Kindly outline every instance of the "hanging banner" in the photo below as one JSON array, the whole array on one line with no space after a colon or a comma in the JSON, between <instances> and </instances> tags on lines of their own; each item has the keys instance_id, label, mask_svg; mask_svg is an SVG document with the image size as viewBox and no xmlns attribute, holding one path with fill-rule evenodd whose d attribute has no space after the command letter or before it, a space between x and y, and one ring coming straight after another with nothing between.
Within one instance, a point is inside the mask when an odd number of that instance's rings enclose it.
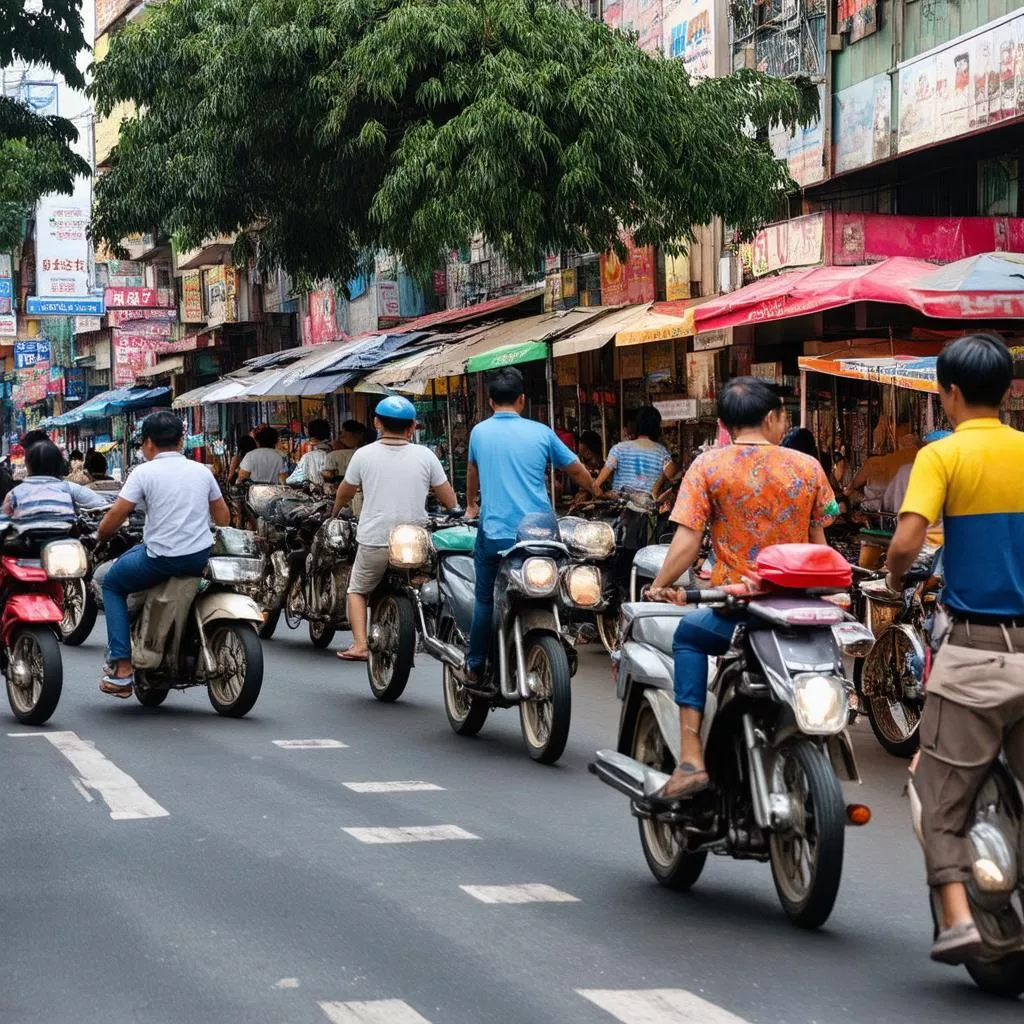
<instances>
[{"instance_id":1,"label":"hanging banner","mask_svg":"<svg viewBox=\"0 0 1024 1024\"><path fill-rule=\"evenodd\" d=\"M181 282L183 316L186 323L196 323L203 321L202 285L201 271L190 271L182 275Z\"/></svg>"},{"instance_id":2,"label":"hanging banner","mask_svg":"<svg viewBox=\"0 0 1024 1024\"><path fill-rule=\"evenodd\" d=\"M64 391L64 368L57 366L51 366L48 371L48 375L46 391L47 395L63 395Z\"/></svg>"},{"instance_id":3,"label":"hanging banner","mask_svg":"<svg viewBox=\"0 0 1024 1024\"><path fill-rule=\"evenodd\" d=\"M89 179L78 179L71 196L52 194L44 196L37 205L36 218L36 297L43 299L76 299L89 297L88 269L89 263L89 246L87 231L90 219L91 196Z\"/></svg>"},{"instance_id":4,"label":"hanging banner","mask_svg":"<svg viewBox=\"0 0 1024 1024\"><path fill-rule=\"evenodd\" d=\"M613 250L602 254L600 261L602 305L640 304L655 301L655 271L653 246L634 247L628 235L625 239L627 257L624 264Z\"/></svg>"},{"instance_id":5,"label":"hanging banner","mask_svg":"<svg viewBox=\"0 0 1024 1024\"><path fill-rule=\"evenodd\" d=\"M333 287L327 286L320 290L310 293L307 298L308 313L305 318L303 334L303 345L313 346L331 342L340 339L342 335L336 321L336 303Z\"/></svg>"},{"instance_id":6,"label":"hanging banner","mask_svg":"<svg viewBox=\"0 0 1024 1024\"><path fill-rule=\"evenodd\" d=\"M113 343L114 357L112 371L114 387L134 384L139 374L155 361L155 353L156 339L131 334L124 330L115 330Z\"/></svg>"}]
</instances>

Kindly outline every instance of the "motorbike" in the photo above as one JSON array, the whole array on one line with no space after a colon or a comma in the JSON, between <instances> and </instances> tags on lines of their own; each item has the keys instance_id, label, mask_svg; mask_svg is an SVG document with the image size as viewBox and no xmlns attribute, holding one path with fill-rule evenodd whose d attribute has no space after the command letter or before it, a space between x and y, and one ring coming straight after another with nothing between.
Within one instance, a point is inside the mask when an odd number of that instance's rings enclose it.
<instances>
[{"instance_id":1,"label":"motorbike","mask_svg":"<svg viewBox=\"0 0 1024 1024\"><path fill-rule=\"evenodd\" d=\"M129 598L135 697L145 707L161 706L171 690L206 685L211 704L218 715L239 718L250 712L260 694L264 673L263 652L257 629L264 622L261 608L240 588L254 585L265 573L264 561L255 534L228 527L214 528L214 545L202 578L175 577ZM102 601L102 581L112 562L108 562L97 569L92 582L95 597Z\"/></svg>"},{"instance_id":2,"label":"motorbike","mask_svg":"<svg viewBox=\"0 0 1024 1024\"><path fill-rule=\"evenodd\" d=\"M815 929L829 918L841 881L846 824L866 824L871 812L864 805L845 806L839 779L860 781L846 725L850 684L844 674L843 655L864 656L873 641L869 631L829 599L850 586L851 566L833 550L815 545L780 545L762 549L756 564L761 581L757 593L737 594L730 590L685 590L686 606L647 602L629 603L624 609L627 621L621 649L613 657L621 709L616 749L599 750L589 770L602 781L630 798L648 868L660 884L676 890L690 889L700 877L709 853L770 863L777 896L788 918L800 928ZM718 660L709 688L701 735L711 786L688 800L664 801L656 795L675 767L680 743L679 712L673 696L672 642L678 621L695 605L716 607L737 614L737 627L729 652Z\"/></svg>"},{"instance_id":3,"label":"motorbike","mask_svg":"<svg viewBox=\"0 0 1024 1024\"><path fill-rule=\"evenodd\" d=\"M7 693L12 712L19 721L28 725L42 725L52 716L60 700L63 680L62 659L58 641L58 631L63 618L61 606L64 584L70 580L84 578L88 568L86 553L80 541L70 536L71 524L39 521L34 523L11 524L3 531L0 571L0 667L5 677Z\"/></svg>"},{"instance_id":4,"label":"motorbike","mask_svg":"<svg viewBox=\"0 0 1024 1024\"><path fill-rule=\"evenodd\" d=\"M574 565L593 566L600 575L602 592L600 603L592 609L567 616L569 629L575 632L578 643L589 642L597 636L607 651L614 649L619 613L622 601L622 590L616 571L619 553L616 548L616 535L615 522L618 516L620 501L613 501L577 506L577 514L571 513L559 519L559 533L562 540L569 547Z\"/></svg>"},{"instance_id":5,"label":"motorbike","mask_svg":"<svg viewBox=\"0 0 1024 1024\"><path fill-rule=\"evenodd\" d=\"M966 964L966 969L977 986L990 994L1015 999L1024 994L1024 876L1022 871L1020 839L1024 825L1024 784L1013 772L1004 751L993 765L975 797L966 830L973 852L972 875L967 885L967 893L973 919L982 937L985 955ZM908 788L913 826L919 842L923 843L921 803L911 774ZM936 936L939 930L941 908L938 894L932 891L930 903Z\"/></svg>"},{"instance_id":6,"label":"motorbike","mask_svg":"<svg viewBox=\"0 0 1024 1024\"><path fill-rule=\"evenodd\" d=\"M461 527L435 532L432 539L424 527L400 526L391 531L391 564L411 570L426 565L436 556L436 577L422 584L414 602L426 651L442 663L442 690L446 714L453 732L464 737L478 734L492 708L518 707L523 738L531 758L543 764L554 764L564 751L571 721L571 679L579 665L576 650L562 624L562 611L597 608L601 599L601 578L596 566L572 564L569 546L559 538L558 522L552 514L527 516L519 528L515 544L504 553L495 586L495 611L490 655L484 681L496 683L497 693L491 697L474 694L464 688L465 669L475 598L474 531Z\"/></svg>"}]
</instances>

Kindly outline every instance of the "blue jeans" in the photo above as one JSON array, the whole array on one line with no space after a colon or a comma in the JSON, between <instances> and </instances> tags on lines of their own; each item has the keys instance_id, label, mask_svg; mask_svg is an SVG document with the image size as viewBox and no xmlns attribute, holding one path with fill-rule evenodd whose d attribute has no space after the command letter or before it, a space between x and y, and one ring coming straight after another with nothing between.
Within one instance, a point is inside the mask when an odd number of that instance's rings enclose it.
<instances>
[{"instance_id":1,"label":"blue jeans","mask_svg":"<svg viewBox=\"0 0 1024 1024\"><path fill-rule=\"evenodd\" d=\"M150 556L143 545L138 545L117 559L106 574L102 586L108 638L108 660L112 662L131 659L131 641L127 599L130 594L147 590L172 577L200 576L209 560L210 548L182 556Z\"/></svg>"},{"instance_id":2,"label":"blue jeans","mask_svg":"<svg viewBox=\"0 0 1024 1024\"><path fill-rule=\"evenodd\" d=\"M475 604L470 636L470 646L467 664L470 671L480 676L483 672L493 629L494 587L501 560L500 552L507 550L515 544L515 540L506 538L492 539L485 537L481 530L477 536L474 552L475 580Z\"/></svg>"},{"instance_id":3,"label":"blue jeans","mask_svg":"<svg viewBox=\"0 0 1024 1024\"><path fill-rule=\"evenodd\" d=\"M700 608L680 619L674 635L673 649L674 659L674 692L676 704L702 712L705 706L708 681L709 656L722 656L728 651L734 632L743 619L735 614L727 617L711 608Z\"/></svg>"}]
</instances>

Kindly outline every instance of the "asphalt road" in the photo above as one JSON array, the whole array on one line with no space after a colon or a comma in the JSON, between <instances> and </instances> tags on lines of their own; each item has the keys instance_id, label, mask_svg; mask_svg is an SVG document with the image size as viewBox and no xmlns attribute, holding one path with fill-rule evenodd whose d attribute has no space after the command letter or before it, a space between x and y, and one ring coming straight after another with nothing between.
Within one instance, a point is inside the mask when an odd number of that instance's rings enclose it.
<instances>
[{"instance_id":1,"label":"asphalt road","mask_svg":"<svg viewBox=\"0 0 1024 1024\"><path fill-rule=\"evenodd\" d=\"M903 767L880 752L866 728L854 738L866 784L856 795L875 811L870 827L849 831L845 877L834 914L824 930L809 935L789 926L778 904L767 865L713 858L691 894L670 894L650 877L625 800L585 772L590 753L613 742L618 710L605 658L589 648L575 683L573 729L565 757L554 769L533 764L523 750L515 711L497 712L473 741L452 735L442 709L437 665L422 659L401 703L384 707L371 698L362 666L344 665L283 627L266 646L266 682L257 708L241 722L216 717L203 691L172 695L159 710L102 696L97 689L103 621L86 647L65 650L65 696L49 726L28 737L12 718L0 735L0 825L2 829L0 1023L147 1024L371 1022L451 1024L625 1021L629 1024L826 1024L843 1021L1020 1022L1022 1009L978 994L962 971L933 965L921 857L909 827ZM345 829L442 827L438 842L379 843ZM422 782L440 788L357 787L344 784ZM275 740L335 740L315 749L275 744ZM465 891L472 886L545 886L549 889ZM558 900L508 904L509 894Z\"/></svg>"}]
</instances>

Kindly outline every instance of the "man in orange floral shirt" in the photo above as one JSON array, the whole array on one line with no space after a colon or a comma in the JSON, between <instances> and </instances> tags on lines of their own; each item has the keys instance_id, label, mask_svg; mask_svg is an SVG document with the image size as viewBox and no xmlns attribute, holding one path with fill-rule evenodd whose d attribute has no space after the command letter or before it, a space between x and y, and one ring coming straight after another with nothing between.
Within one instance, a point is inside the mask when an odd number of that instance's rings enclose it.
<instances>
[{"instance_id":1,"label":"man in orange floral shirt","mask_svg":"<svg viewBox=\"0 0 1024 1024\"><path fill-rule=\"evenodd\" d=\"M695 460L683 479L671 519L678 527L664 564L651 589L652 600L679 600L681 595L670 586L697 558L705 526L710 526L712 546L716 558L711 586L740 583L754 576L756 557L763 546L788 543L825 543L824 531L835 498L820 464L812 456L778 446L786 428L783 401L765 382L746 376L729 381L719 396L719 417L731 435L732 445L707 451ZM681 618L674 637L675 699L680 708L681 749L678 767L659 795L669 800L685 797L708 787L700 735L708 678L708 656L726 654L739 620L736 614L725 614L710 608L700 608Z\"/></svg>"}]
</instances>

